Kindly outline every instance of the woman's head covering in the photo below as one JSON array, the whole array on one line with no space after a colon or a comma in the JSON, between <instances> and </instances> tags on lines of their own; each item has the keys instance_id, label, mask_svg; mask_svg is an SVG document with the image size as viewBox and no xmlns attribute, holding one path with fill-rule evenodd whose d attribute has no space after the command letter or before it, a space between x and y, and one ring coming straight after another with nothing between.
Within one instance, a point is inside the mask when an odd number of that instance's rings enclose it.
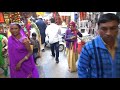
<instances>
[{"instance_id":1,"label":"woman's head covering","mask_svg":"<svg viewBox=\"0 0 120 90\"><path fill-rule=\"evenodd\" d=\"M71 21L69 24L70 27L72 24L73 27L77 27L76 26L75 22Z\"/></svg>"},{"instance_id":2,"label":"woman's head covering","mask_svg":"<svg viewBox=\"0 0 120 90\"><path fill-rule=\"evenodd\" d=\"M19 28L20 30L21 28L21 27L19 23L12 23L11 22L10 27L13 25L17 25Z\"/></svg>"},{"instance_id":3,"label":"woman's head covering","mask_svg":"<svg viewBox=\"0 0 120 90\"><path fill-rule=\"evenodd\" d=\"M24 31L21 27L19 23L12 23L11 22L10 27L13 25L17 25L20 31L20 33L22 36L26 36Z\"/></svg>"}]
</instances>

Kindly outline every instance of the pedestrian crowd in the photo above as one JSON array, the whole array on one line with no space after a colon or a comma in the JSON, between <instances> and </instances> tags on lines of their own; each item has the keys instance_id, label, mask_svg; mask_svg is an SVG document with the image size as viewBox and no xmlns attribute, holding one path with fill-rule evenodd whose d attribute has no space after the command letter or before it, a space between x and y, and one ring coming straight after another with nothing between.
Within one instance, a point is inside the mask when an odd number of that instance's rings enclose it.
<instances>
[{"instance_id":1,"label":"pedestrian crowd","mask_svg":"<svg viewBox=\"0 0 120 90\"><path fill-rule=\"evenodd\" d=\"M47 36L50 44L51 54L52 57L55 57L56 64L59 64L60 60L59 57L59 35L61 35L61 29L59 25L58 26L54 18L51 18L50 20L51 24L47 25L40 15L36 21L34 18L30 18L26 23L11 23L10 25L6 25L7 29L6 31L7 35L0 34L0 77L11 78L40 78L40 75L37 68L38 63L37 62L38 58L42 58L42 53L45 53L46 39ZM80 53L78 53L78 37L83 37L82 33L77 29L76 23L72 21L67 25L67 29L65 33L64 39L66 44L66 52L68 64L68 69L71 73L74 72L78 72L78 77L81 78L119 78L120 76L120 71L119 73L120 67L120 38L119 29L118 24L119 26L120 21L119 17L114 14L110 13L108 13L100 16L98 22L97 21L98 26L97 30L98 34L94 39L88 42L86 42L82 49Z\"/></svg>"}]
</instances>

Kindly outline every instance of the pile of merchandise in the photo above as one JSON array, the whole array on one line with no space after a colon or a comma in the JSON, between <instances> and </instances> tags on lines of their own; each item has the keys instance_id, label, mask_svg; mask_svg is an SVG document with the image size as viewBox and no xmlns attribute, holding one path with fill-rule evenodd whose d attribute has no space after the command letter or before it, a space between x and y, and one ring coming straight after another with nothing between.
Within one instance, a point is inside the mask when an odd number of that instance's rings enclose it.
<instances>
[{"instance_id":1,"label":"pile of merchandise","mask_svg":"<svg viewBox=\"0 0 120 90\"><path fill-rule=\"evenodd\" d=\"M10 20L13 24L13 22L19 22L17 23L21 22L20 17L20 16L19 12L12 12L10 15Z\"/></svg>"}]
</instances>

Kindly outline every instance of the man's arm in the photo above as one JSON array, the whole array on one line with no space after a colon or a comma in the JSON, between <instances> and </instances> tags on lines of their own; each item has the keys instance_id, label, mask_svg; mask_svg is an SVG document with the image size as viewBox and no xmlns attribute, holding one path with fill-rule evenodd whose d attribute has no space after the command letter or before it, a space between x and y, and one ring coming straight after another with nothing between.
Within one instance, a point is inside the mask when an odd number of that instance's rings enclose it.
<instances>
[{"instance_id":1,"label":"man's arm","mask_svg":"<svg viewBox=\"0 0 120 90\"><path fill-rule=\"evenodd\" d=\"M88 78L89 74L88 69L89 69L90 57L89 55L86 47L89 47L87 45L89 44L85 45L82 49L79 59L78 64L78 74L79 78Z\"/></svg>"}]
</instances>

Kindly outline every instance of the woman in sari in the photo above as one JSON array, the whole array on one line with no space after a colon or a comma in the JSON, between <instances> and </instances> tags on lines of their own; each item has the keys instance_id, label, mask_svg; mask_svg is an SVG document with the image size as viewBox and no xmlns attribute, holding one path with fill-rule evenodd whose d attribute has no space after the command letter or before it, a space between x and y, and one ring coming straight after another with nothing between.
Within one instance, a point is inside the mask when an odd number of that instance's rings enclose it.
<instances>
[{"instance_id":1,"label":"woman in sari","mask_svg":"<svg viewBox=\"0 0 120 90\"><path fill-rule=\"evenodd\" d=\"M8 42L8 52L10 63L10 74L11 78L39 78L39 75L33 59L32 53L32 49L30 47L30 42L28 38L23 34L24 33L20 31L21 29L20 25L18 24L11 24L10 27L10 31L12 35L9 37Z\"/></svg>"},{"instance_id":2,"label":"woman in sari","mask_svg":"<svg viewBox=\"0 0 120 90\"><path fill-rule=\"evenodd\" d=\"M8 68L7 61L4 59L6 59L5 56L6 52L7 54L7 49L8 41L6 37L4 35L0 34L0 68L3 69L4 73L4 76L7 77L8 75Z\"/></svg>"},{"instance_id":3,"label":"woman in sari","mask_svg":"<svg viewBox=\"0 0 120 90\"><path fill-rule=\"evenodd\" d=\"M77 70L76 67L76 62L78 58L78 54L77 47L78 46L77 39L77 35L80 37L82 37L82 35L76 28L76 26L74 22L70 22L69 24L69 28L66 32L65 38L66 42L67 54L68 63L69 71L71 72L75 72Z\"/></svg>"}]
</instances>

